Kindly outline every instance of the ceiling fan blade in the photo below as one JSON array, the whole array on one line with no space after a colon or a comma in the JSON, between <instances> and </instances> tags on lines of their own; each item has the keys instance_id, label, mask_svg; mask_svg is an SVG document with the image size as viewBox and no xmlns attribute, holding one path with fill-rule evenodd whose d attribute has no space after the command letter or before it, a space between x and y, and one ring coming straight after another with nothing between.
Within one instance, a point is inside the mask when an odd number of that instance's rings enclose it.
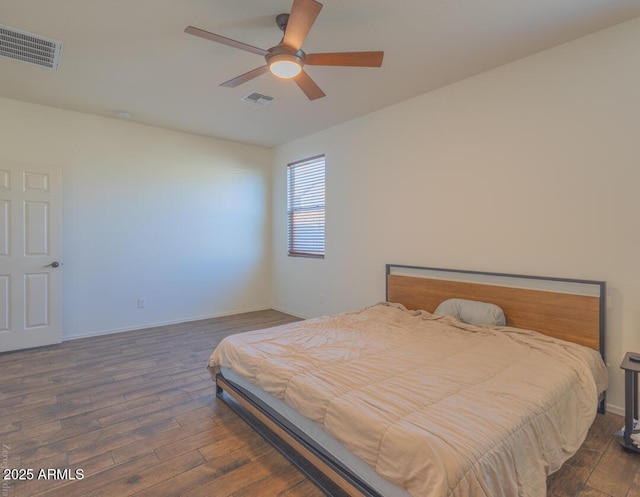
<instances>
[{"instance_id":1,"label":"ceiling fan blade","mask_svg":"<svg viewBox=\"0 0 640 497\"><path fill-rule=\"evenodd\" d=\"M325 94L319 87L303 69L299 75L294 78L295 81L299 87L305 94L309 99L309 100L313 100L321 98L325 96Z\"/></svg>"},{"instance_id":2,"label":"ceiling fan blade","mask_svg":"<svg viewBox=\"0 0 640 497\"><path fill-rule=\"evenodd\" d=\"M318 53L305 55L305 64L310 65L335 66L377 67L381 67L384 54L382 51L372 51L368 52L353 52L331 53Z\"/></svg>"},{"instance_id":3,"label":"ceiling fan blade","mask_svg":"<svg viewBox=\"0 0 640 497\"><path fill-rule=\"evenodd\" d=\"M264 65L234 78L219 85L221 86L234 88L263 74L269 71L268 65Z\"/></svg>"},{"instance_id":4,"label":"ceiling fan blade","mask_svg":"<svg viewBox=\"0 0 640 497\"><path fill-rule=\"evenodd\" d=\"M247 44L219 35L197 28L189 25L185 30L185 32L190 34L216 42L263 56L267 55L269 51Z\"/></svg>"},{"instance_id":5,"label":"ceiling fan blade","mask_svg":"<svg viewBox=\"0 0 640 497\"><path fill-rule=\"evenodd\" d=\"M287 24L283 41L283 45L296 51L300 49L319 13L323 5L315 0L294 0Z\"/></svg>"}]
</instances>

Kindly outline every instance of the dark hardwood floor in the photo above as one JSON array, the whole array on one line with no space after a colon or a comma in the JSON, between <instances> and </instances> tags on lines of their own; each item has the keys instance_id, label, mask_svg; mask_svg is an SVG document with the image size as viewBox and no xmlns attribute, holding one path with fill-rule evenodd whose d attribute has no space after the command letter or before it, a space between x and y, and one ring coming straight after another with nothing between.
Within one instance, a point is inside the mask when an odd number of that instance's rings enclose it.
<instances>
[{"instance_id":1,"label":"dark hardwood floor","mask_svg":"<svg viewBox=\"0 0 640 497\"><path fill-rule=\"evenodd\" d=\"M229 334L287 323L297 319L273 310L72 341L45 348L0 354L0 439L2 468L20 469L26 478L31 468L35 477L29 481L1 481L0 497L182 496L249 497L315 497L323 495L315 486L237 416L229 407L215 398L215 387L204 366L216 343ZM548 480L549 497L640 497L640 454L626 454L611 435L622 423L621 416L599 414L582 449Z\"/></svg>"}]
</instances>

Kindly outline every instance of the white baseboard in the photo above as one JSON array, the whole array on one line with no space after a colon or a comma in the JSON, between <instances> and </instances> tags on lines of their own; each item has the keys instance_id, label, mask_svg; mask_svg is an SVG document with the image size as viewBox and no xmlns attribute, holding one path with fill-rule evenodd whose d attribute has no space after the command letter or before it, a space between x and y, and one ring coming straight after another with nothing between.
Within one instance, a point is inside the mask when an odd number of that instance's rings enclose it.
<instances>
[{"instance_id":1,"label":"white baseboard","mask_svg":"<svg viewBox=\"0 0 640 497\"><path fill-rule=\"evenodd\" d=\"M297 317L301 319L310 319L310 317L305 315L300 314L296 312L283 308L274 306L272 309L277 311Z\"/></svg>"},{"instance_id":2,"label":"white baseboard","mask_svg":"<svg viewBox=\"0 0 640 497\"><path fill-rule=\"evenodd\" d=\"M67 341L72 340L112 334L138 330L157 327L178 324L214 318L229 316L251 312L264 311L272 308L269 306L256 308L242 309L219 313L194 317L185 318L160 322L147 323L130 327L126 327L94 331L75 335L63 336L63 341Z\"/></svg>"},{"instance_id":3,"label":"white baseboard","mask_svg":"<svg viewBox=\"0 0 640 497\"><path fill-rule=\"evenodd\" d=\"M617 415L624 416L624 407L622 407L605 403L605 411L608 413L616 414Z\"/></svg>"}]
</instances>

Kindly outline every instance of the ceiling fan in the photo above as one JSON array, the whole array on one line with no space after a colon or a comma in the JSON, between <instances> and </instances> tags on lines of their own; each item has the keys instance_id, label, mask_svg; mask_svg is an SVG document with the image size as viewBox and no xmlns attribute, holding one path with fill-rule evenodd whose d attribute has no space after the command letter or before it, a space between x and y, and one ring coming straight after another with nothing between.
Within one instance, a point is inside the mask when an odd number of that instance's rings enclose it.
<instances>
[{"instance_id":1,"label":"ceiling fan","mask_svg":"<svg viewBox=\"0 0 640 497\"><path fill-rule=\"evenodd\" d=\"M314 0L294 0L290 14L281 14L276 17L276 22L279 28L285 33L279 44L266 50L191 26L186 27L185 32L203 38L263 56L266 64L223 83L219 86L236 87L265 73L270 72L281 78L294 80L299 87L311 101L325 96L325 94L302 67L306 65L333 66L381 67L384 51L322 53L306 54L301 48L303 43L322 8L322 4Z\"/></svg>"}]
</instances>

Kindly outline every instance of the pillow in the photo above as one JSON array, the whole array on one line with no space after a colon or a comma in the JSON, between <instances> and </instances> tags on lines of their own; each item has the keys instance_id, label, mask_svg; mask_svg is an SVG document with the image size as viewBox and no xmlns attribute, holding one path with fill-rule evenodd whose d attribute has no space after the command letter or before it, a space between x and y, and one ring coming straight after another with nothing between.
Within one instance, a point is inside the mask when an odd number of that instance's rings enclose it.
<instances>
[{"instance_id":1,"label":"pillow","mask_svg":"<svg viewBox=\"0 0 640 497\"><path fill-rule=\"evenodd\" d=\"M503 311L500 307L494 304L462 299L458 299L454 298L443 301L435 310L434 315L449 315L463 322L474 325L494 325L505 326L506 320Z\"/></svg>"}]
</instances>

